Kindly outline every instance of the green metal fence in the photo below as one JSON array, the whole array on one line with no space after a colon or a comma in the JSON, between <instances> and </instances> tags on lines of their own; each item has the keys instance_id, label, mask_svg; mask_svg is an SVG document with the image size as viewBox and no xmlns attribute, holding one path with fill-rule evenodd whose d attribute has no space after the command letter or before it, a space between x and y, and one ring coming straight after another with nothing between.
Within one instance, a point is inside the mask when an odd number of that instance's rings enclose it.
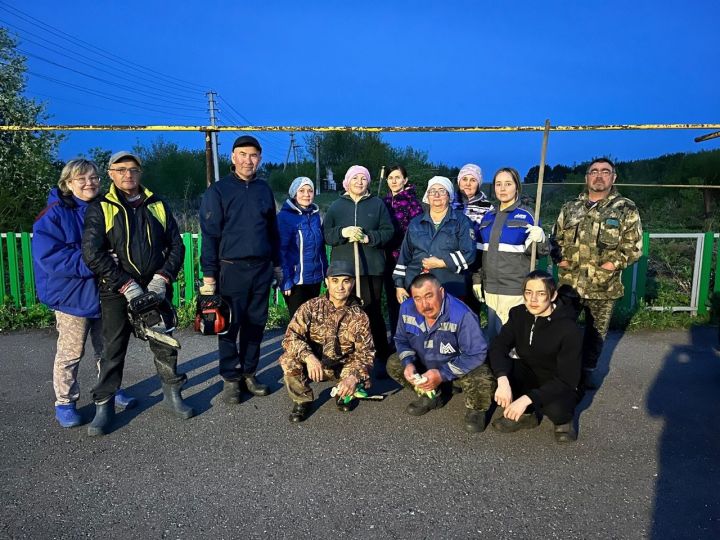
<instances>
[{"instance_id":1,"label":"green metal fence","mask_svg":"<svg viewBox=\"0 0 720 540\"><path fill-rule=\"evenodd\" d=\"M703 233L671 234L645 232L643 236L643 254L639 262L623 272L622 279L625 286L625 295L618 303L619 307L629 309L646 296L649 252L652 238L687 238L696 241L696 252L690 306L654 306L654 309L684 310L703 315L707 313L711 292L720 294L720 279L712 277L720 275L720 259L717 255L718 233ZM32 263L31 240L31 233L5 233L0 236L0 298L12 303L17 307L30 307L37 303ZM183 233L182 237L186 252L182 272L174 287L173 302L176 307L193 300L197 289L197 282L202 276L199 260L202 239L198 234ZM284 306L284 301L281 294L272 296L270 301ZM544 269L548 266L547 258L538 259L538 267Z\"/></svg>"}]
</instances>

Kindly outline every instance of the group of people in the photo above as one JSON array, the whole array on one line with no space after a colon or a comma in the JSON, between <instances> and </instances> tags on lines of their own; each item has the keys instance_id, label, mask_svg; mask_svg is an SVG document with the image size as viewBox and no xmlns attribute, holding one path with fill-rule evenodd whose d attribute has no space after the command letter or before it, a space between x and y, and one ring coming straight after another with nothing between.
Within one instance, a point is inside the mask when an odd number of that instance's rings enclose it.
<instances>
[{"instance_id":1,"label":"group of people","mask_svg":"<svg viewBox=\"0 0 720 540\"><path fill-rule=\"evenodd\" d=\"M354 396L366 396L373 378L391 377L417 394L406 411L417 416L444 405L456 386L465 394L465 430L484 431L493 400L504 412L492 425L504 433L535 426L543 413L554 423L557 441L576 440L572 421L581 385L590 387L615 299L623 295L619 272L639 258L641 247L640 219L633 203L616 192L614 163L604 158L592 161L586 173L587 191L563 207L550 239L520 201L521 181L516 169L502 167L493 178L495 205L481 192L482 170L473 163L461 168L456 185L444 176L431 177L421 201L403 166L392 166L387 177L388 194L383 200L369 192L371 176L367 168L354 164L345 174L342 193L321 219L312 179L296 177L279 212L269 185L257 176L263 150L255 137L241 135L233 143L230 173L208 188L200 205L202 295L220 295L234 314L227 331L218 336L219 373L223 381L222 399L227 403L240 403L243 392L262 397L270 391L256 376L271 284L280 287L291 315L279 361L293 406L289 419L299 423L308 417L314 397L310 381L338 380L333 392L339 410L351 410ZM65 428L77 424L77 366L89 332L99 361L98 382L92 393L97 412L87 431L93 436L108 432L116 405L133 406L121 388L124 359L131 330L126 315L128 302L146 291L166 296L183 260L183 245L169 207L140 184L142 160L127 151L112 155L108 167L112 184L108 193L98 197L98 167L82 159L67 163L59 184L35 224L34 253L40 299L56 311L59 336L55 363L56 417ZM179 392L186 378L176 371L177 353L172 348L150 342L168 408L183 419L193 415ZM546 272L529 271L531 252L550 253L560 270L561 291ZM481 302L488 306L487 340L476 313ZM384 289L390 323L390 340L381 307ZM580 311L585 311L585 336L576 322ZM328 265L326 244L332 248Z\"/></svg>"}]
</instances>

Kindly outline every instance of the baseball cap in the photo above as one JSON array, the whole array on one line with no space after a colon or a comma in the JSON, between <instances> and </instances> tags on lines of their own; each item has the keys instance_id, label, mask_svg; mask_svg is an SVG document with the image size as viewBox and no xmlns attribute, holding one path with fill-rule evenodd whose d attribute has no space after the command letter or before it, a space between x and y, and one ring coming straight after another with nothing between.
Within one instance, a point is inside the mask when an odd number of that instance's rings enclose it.
<instances>
[{"instance_id":1,"label":"baseball cap","mask_svg":"<svg viewBox=\"0 0 720 540\"><path fill-rule=\"evenodd\" d=\"M327 273L327 277L345 276L354 277L354 269L351 263L347 261L335 260L330 263Z\"/></svg>"},{"instance_id":2,"label":"baseball cap","mask_svg":"<svg viewBox=\"0 0 720 540\"><path fill-rule=\"evenodd\" d=\"M143 166L142 165L140 158L136 155L128 151L119 151L113 154L112 154L108 162L108 168L121 159L126 158L130 158L136 161L139 166Z\"/></svg>"},{"instance_id":3,"label":"baseball cap","mask_svg":"<svg viewBox=\"0 0 720 540\"><path fill-rule=\"evenodd\" d=\"M236 139L233 144L232 150L239 147L251 146L256 148L259 152L263 152L260 144L256 138L248 135L244 135L237 138Z\"/></svg>"}]
</instances>

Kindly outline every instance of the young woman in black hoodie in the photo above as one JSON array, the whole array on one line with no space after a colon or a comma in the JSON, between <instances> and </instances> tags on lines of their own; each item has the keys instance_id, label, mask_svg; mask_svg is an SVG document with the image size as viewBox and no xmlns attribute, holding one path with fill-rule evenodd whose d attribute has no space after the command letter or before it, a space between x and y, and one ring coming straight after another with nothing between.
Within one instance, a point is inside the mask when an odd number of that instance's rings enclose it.
<instances>
[{"instance_id":1,"label":"young woman in black hoodie","mask_svg":"<svg viewBox=\"0 0 720 540\"><path fill-rule=\"evenodd\" d=\"M553 277L542 271L533 271L524 279L523 288L524 304L510 309L509 319L491 345L489 355L491 366L499 384L494 397L498 405L504 408L503 416L492 423L494 428L502 432L511 432L536 427L539 423L538 413L546 415L555 425L555 438L557 442L571 442L576 440L577 435L572 423L578 398L577 389L580 380L581 368L582 333L576 322L577 313L571 303L560 302Z\"/></svg>"}]
</instances>

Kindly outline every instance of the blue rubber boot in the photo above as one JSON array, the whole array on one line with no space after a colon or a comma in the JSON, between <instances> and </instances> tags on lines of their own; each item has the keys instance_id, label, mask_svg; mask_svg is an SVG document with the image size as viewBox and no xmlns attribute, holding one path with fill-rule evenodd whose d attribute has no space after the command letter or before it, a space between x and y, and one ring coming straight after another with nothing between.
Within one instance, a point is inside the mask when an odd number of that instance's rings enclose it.
<instances>
[{"instance_id":1,"label":"blue rubber boot","mask_svg":"<svg viewBox=\"0 0 720 540\"><path fill-rule=\"evenodd\" d=\"M80 425L82 421L81 416L77 413L75 401L67 404L55 405L55 417L62 428L72 428Z\"/></svg>"},{"instance_id":2,"label":"blue rubber boot","mask_svg":"<svg viewBox=\"0 0 720 540\"><path fill-rule=\"evenodd\" d=\"M123 389L119 389L115 394L115 406L121 409L127 410L136 407L138 403L137 399L125 393Z\"/></svg>"}]
</instances>

